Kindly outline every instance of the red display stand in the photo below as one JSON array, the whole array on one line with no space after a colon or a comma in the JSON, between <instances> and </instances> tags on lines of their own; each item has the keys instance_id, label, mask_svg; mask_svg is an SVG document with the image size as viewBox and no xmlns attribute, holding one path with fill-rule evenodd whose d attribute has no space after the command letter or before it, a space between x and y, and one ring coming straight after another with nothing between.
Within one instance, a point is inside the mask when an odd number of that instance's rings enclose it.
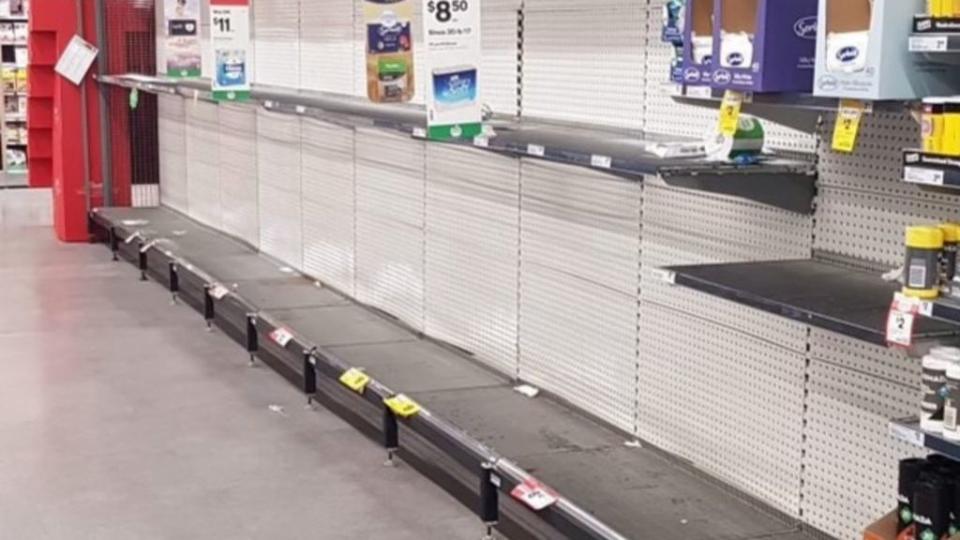
<instances>
[{"instance_id":1,"label":"red display stand","mask_svg":"<svg viewBox=\"0 0 960 540\"><path fill-rule=\"evenodd\" d=\"M90 174L90 201L93 206L102 199L98 159L93 158L99 155L96 92L95 82L89 76L85 83L87 87L88 146L90 151L89 159L84 160L82 134L84 125L81 88L53 72L57 60L77 31L78 15L75 0L47 0L34 4L29 23L28 51L30 60L28 70L28 172L30 187L53 187L54 224L57 237L63 241L89 241L87 222L88 205L85 183L85 168ZM85 2L86 14L83 36L91 42L93 34L92 2Z\"/></svg>"}]
</instances>

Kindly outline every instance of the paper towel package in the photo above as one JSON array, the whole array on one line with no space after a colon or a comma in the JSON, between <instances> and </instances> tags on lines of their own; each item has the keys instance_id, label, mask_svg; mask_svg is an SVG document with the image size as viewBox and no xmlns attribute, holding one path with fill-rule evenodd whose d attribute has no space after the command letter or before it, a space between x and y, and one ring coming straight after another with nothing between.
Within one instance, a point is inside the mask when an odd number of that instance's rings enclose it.
<instances>
[{"instance_id":1,"label":"paper towel package","mask_svg":"<svg viewBox=\"0 0 960 540\"><path fill-rule=\"evenodd\" d=\"M701 86L710 84L713 65L714 43L714 0L688 0L685 7L683 30L684 37L683 42L682 60L680 64L683 84L690 86Z\"/></svg>"},{"instance_id":2,"label":"paper towel package","mask_svg":"<svg viewBox=\"0 0 960 540\"><path fill-rule=\"evenodd\" d=\"M713 45L714 67L712 73L712 86L716 88L756 92L811 92L814 73L818 0L715 0L715 25Z\"/></svg>"},{"instance_id":3,"label":"paper towel package","mask_svg":"<svg viewBox=\"0 0 960 540\"><path fill-rule=\"evenodd\" d=\"M953 95L960 84L960 71L954 66L932 62L922 55L909 52L908 44L915 15L926 12L927 6L926 0L819 0L819 21L817 27L817 46L814 94L819 96L871 100L906 100L933 95Z\"/></svg>"}]
</instances>

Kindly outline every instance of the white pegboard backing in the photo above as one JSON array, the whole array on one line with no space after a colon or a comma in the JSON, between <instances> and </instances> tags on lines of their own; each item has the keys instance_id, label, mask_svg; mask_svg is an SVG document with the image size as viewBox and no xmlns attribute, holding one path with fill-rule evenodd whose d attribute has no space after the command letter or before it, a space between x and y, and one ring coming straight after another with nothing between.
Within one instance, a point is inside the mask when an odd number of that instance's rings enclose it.
<instances>
[{"instance_id":1,"label":"white pegboard backing","mask_svg":"<svg viewBox=\"0 0 960 540\"><path fill-rule=\"evenodd\" d=\"M505 0L495 1L485 0L482 6L482 59L479 82L482 102L490 106L494 112L514 116L519 114L518 104L519 94L519 41L518 33L520 0Z\"/></svg>"},{"instance_id":2,"label":"white pegboard backing","mask_svg":"<svg viewBox=\"0 0 960 540\"><path fill-rule=\"evenodd\" d=\"M700 107L681 104L672 100L675 85L669 81L670 64L673 54L673 46L660 40L660 29L662 25L662 10L665 0L650 0L647 10L647 23L649 31L647 38L646 57L646 75L642 89L646 96L644 112L644 129L651 132L690 137L699 139L716 129L719 107ZM813 153L816 149L816 139L813 134L800 131L769 121L763 120L768 147L796 152Z\"/></svg>"},{"instance_id":3,"label":"white pegboard backing","mask_svg":"<svg viewBox=\"0 0 960 540\"><path fill-rule=\"evenodd\" d=\"M644 200L644 225L656 225L676 232L690 235L693 240L700 238L707 245L734 244L741 246L747 257L780 258L786 257L803 258L809 257L811 248L812 217L741 199L665 186L655 178L646 177L647 189Z\"/></svg>"},{"instance_id":4,"label":"white pegboard backing","mask_svg":"<svg viewBox=\"0 0 960 540\"><path fill-rule=\"evenodd\" d=\"M888 433L888 420L918 413L921 398L918 385L905 386L814 358L807 371L809 375L805 437L804 476L802 505L804 522L841 540L860 540L864 526L884 515L896 506L898 460L921 455L922 451L892 438ZM876 346L877 353L882 356L887 353Z\"/></svg>"},{"instance_id":5,"label":"white pegboard backing","mask_svg":"<svg viewBox=\"0 0 960 540\"><path fill-rule=\"evenodd\" d=\"M302 223L301 216L302 204L301 181L301 120L298 116L278 114L258 108L257 115L257 160L259 185L260 233L260 250L297 269L302 271Z\"/></svg>"},{"instance_id":6,"label":"white pegboard backing","mask_svg":"<svg viewBox=\"0 0 960 540\"><path fill-rule=\"evenodd\" d=\"M469 351L479 360L513 377L517 376L518 365L517 342L520 212L519 191L520 187L519 160L484 151L441 145L427 145L425 308L425 330L427 334Z\"/></svg>"},{"instance_id":7,"label":"white pegboard backing","mask_svg":"<svg viewBox=\"0 0 960 540\"><path fill-rule=\"evenodd\" d=\"M805 355L709 322L654 305L644 304L641 332L638 433L643 439L692 461L695 466L768 503L791 516L799 516L800 499Z\"/></svg>"},{"instance_id":8,"label":"white pegboard backing","mask_svg":"<svg viewBox=\"0 0 960 540\"><path fill-rule=\"evenodd\" d=\"M300 62L301 86L306 89L331 92L349 95L353 93L355 76L354 41L354 0L314 0L300 2Z\"/></svg>"},{"instance_id":9,"label":"white pegboard backing","mask_svg":"<svg viewBox=\"0 0 960 540\"><path fill-rule=\"evenodd\" d=\"M551 267L595 285L612 289L626 295L636 296L642 184L584 168L534 160L522 160L523 211L523 261Z\"/></svg>"},{"instance_id":10,"label":"white pegboard backing","mask_svg":"<svg viewBox=\"0 0 960 540\"><path fill-rule=\"evenodd\" d=\"M806 350L806 325L775 316L685 288L673 286L664 280L659 269L668 266L809 258L811 254L812 235L812 221L809 217L746 201L709 194L667 187L653 178L646 178L644 192L644 227L642 257L642 302L651 302L736 329L798 352Z\"/></svg>"},{"instance_id":11,"label":"white pegboard backing","mask_svg":"<svg viewBox=\"0 0 960 540\"><path fill-rule=\"evenodd\" d=\"M302 188L303 192L303 252L304 272L350 295L354 295L355 225L355 133L353 129L311 119L304 119L303 124Z\"/></svg>"},{"instance_id":12,"label":"white pegboard backing","mask_svg":"<svg viewBox=\"0 0 960 540\"><path fill-rule=\"evenodd\" d=\"M911 198L933 202L956 202L956 195L923 191L917 186L903 182L902 149L919 147L920 127L907 113L877 113L864 115L860 129L855 152L851 154L834 152L829 144L821 145L819 153L819 183L825 186L871 192L884 195ZM826 114L820 136L829 142L834 130L836 114Z\"/></svg>"},{"instance_id":13,"label":"white pegboard backing","mask_svg":"<svg viewBox=\"0 0 960 540\"><path fill-rule=\"evenodd\" d=\"M641 184L586 169L532 160L521 160L520 378L546 389L621 429L633 431L635 417L640 234Z\"/></svg>"},{"instance_id":14,"label":"white pegboard backing","mask_svg":"<svg viewBox=\"0 0 960 540\"><path fill-rule=\"evenodd\" d=\"M160 177L160 194L161 204L186 214L188 210L187 202L186 137L186 124L185 101L182 97L159 94L157 98L158 102L158 146Z\"/></svg>"},{"instance_id":15,"label":"white pegboard backing","mask_svg":"<svg viewBox=\"0 0 960 540\"><path fill-rule=\"evenodd\" d=\"M570 0L548 2L542 1L525 3L524 14L522 115L569 122L599 124L638 129L642 128L643 91L643 71L641 63L644 56L645 8L632 0L605 0L600 7L596 0Z\"/></svg>"},{"instance_id":16,"label":"white pegboard backing","mask_svg":"<svg viewBox=\"0 0 960 540\"><path fill-rule=\"evenodd\" d=\"M220 127L220 165L219 170L221 189L223 231L237 237L255 247L259 247L259 206L257 152L257 115L255 107L248 105L222 104L219 111Z\"/></svg>"},{"instance_id":17,"label":"white pegboard backing","mask_svg":"<svg viewBox=\"0 0 960 540\"><path fill-rule=\"evenodd\" d=\"M253 4L253 35L255 42L255 79L255 83L296 88L301 86L300 71L300 0L256 0Z\"/></svg>"},{"instance_id":18,"label":"white pegboard backing","mask_svg":"<svg viewBox=\"0 0 960 540\"><path fill-rule=\"evenodd\" d=\"M413 36L414 68L414 84L415 90L412 102L421 104L425 102L424 98L426 75L425 49L423 40L422 7L420 0L411 1L414 12L411 30ZM354 49L355 75L354 94L360 96L367 96L366 40L367 33L366 24L362 9L362 2L356 1L354 14Z\"/></svg>"},{"instance_id":19,"label":"white pegboard backing","mask_svg":"<svg viewBox=\"0 0 960 540\"><path fill-rule=\"evenodd\" d=\"M197 101L187 100L185 104L187 125L186 132L186 159L188 194L188 215L200 222L217 229L222 229L222 209L219 167L219 112L217 104L205 101Z\"/></svg>"},{"instance_id":20,"label":"white pegboard backing","mask_svg":"<svg viewBox=\"0 0 960 540\"><path fill-rule=\"evenodd\" d=\"M356 296L362 302L370 304L392 314L418 330L423 330L424 294L425 164L425 143L403 135L375 129L358 128L356 138Z\"/></svg>"},{"instance_id":21,"label":"white pegboard backing","mask_svg":"<svg viewBox=\"0 0 960 540\"><path fill-rule=\"evenodd\" d=\"M821 186L815 228L815 249L871 261L894 267L903 264L905 228L912 225L934 224L946 221L956 221L960 215L960 198L947 203L897 196L891 196L873 192Z\"/></svg>"},{"instance_id":22,"label":"white pegboard backing","mask_svg":"<svg viewBox=\"0 0 960 540\"><path fill-rule=\"evenodd\" d=\"M912 358L902 349L878 347L869 343L813 327L810 336L810 354L813 358L906 386L913 386L919 383L921 375L921 359Z\"/></svg>"}]
</instances>

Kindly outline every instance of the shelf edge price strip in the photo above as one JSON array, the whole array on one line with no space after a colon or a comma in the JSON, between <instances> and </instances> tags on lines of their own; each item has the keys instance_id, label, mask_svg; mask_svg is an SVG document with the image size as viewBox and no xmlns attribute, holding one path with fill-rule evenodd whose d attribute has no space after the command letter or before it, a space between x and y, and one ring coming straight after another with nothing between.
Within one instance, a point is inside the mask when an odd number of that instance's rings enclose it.
<instances>
[{"instance_id":1,"label":"shelf edge price strip","mask_svg":"<svg viewBox=\"0 0 960 540\"><path fill-rule=\"evenodd\" d=\"M890 436L896 439L918 447L925 447L925 434L921 431L912 429L908 427L900 425L896 423L889 423L889 432Z\"/></svg>"},{"instance_id":2,"label":"shelf edge price strip","mask_svg":"<svg viewBox=\"0 0 960 540\"><path fill-rule=\"evenodd\" d=\"M392 397L384 399L384 404L397 416L403 418L410 418L418 414L421 410L421 406L412 399L404 394L398 394Z\"/></svg>"},{"instance_id":3,"label":"shelf edge price strip","mask_svg":"<svg viewBox=\"0 0 960 540\"><path fill-rule=\"evenodd\" d=\"M535 511L540 511L553 505L558 502L558 497L554 491L536 479L531 477L526 479L511 490L510 495L530 508Z\"/></svg>"},{"instance_id":4,"label":"shelf edge price strip","mask_svg":"<svg viewBox=\"0 0 960 540\"><path fill-rule=\"evenodd\" d=\"M343 373L339 379L340 383L359 394L363 394L371 379L370 376L356 368L351 368Z\"/></svg>"}]
</instances>

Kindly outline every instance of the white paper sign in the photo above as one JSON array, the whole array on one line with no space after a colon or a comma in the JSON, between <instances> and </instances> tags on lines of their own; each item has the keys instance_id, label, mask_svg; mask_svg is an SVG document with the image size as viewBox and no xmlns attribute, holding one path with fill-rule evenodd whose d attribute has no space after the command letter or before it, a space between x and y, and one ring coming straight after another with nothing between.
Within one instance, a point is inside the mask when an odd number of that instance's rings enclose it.
<instances>
[{"instance_id":1,"label":"white paper sign","mask_svg":"<svg viewBox=\"0 0 960 540\"><path fill-rule=\"evenodd\" d=\"M170 77L200 77L202 69L202 53L200 39L200 0L163 0L164 9L165 33L164 52L166 64L165 69L166 75Z\"/></svg>"},{"instance_id":2,"label":"white paper sign","mask_svg":"<svg viewBox=\"0 0 960 540\"><path fill-rule=\"evenodd\" d=\"M80 85L82 81L98 54L98 49L83 39L75 34L59 59L55 67L56 72L76 85Z\"/></svg>"},{"instance_id":3,"label":"white paper sign","mask_svg":"<svg viewBox=\"0 0 960 540\"><path fill-rule=\"evenodd\" d=\"M481 59L481 0L422 0L427 67L426 94L428 134L430 139L444 140L454 138L472 139L482 133L482 103L480 99L479 74Z\"/></svg>"},{"instance_id":4,"label":"white paper sign","mask_svg":"<svg viewBox=\"0 0 960 540\"><path fill-rule=\"evenodd\" d=\"M210 0L211 34L211 41L214 58L215 72L213 78L213 97L217 100L247 100L250 95L250 62L251 58L250 43L250 15L249 0Z\"/></svg>"}]
</instances>

